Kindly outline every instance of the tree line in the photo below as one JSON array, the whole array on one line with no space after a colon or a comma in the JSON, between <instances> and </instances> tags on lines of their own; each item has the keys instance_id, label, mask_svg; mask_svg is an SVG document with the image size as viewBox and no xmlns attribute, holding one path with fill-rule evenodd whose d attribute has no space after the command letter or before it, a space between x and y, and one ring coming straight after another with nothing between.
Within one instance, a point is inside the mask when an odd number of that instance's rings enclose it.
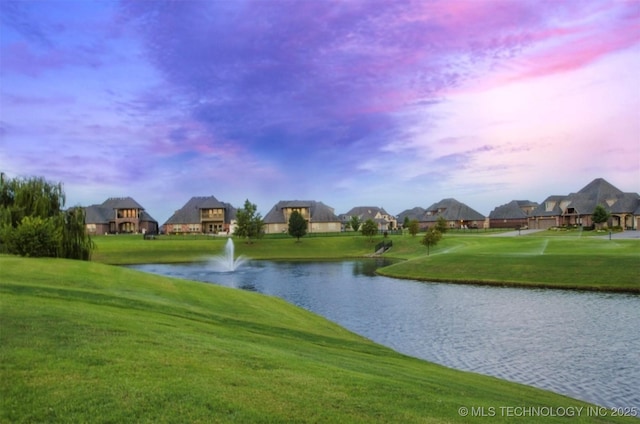
<instances>
[{"instance_id":1,"label":"tree line","mask_svg":"<svg viewBox=\"0 0 640 424\"><path fill-rule=\"evenodd\" d=\"M95 245L85 230L85 213L83 207L74 207L64 210L66 197L61 183L52 183L40 177L8 179L4 173L0 173L0 252L33 257L54 257L89 260Z\"/></svg>"}]
</instances>

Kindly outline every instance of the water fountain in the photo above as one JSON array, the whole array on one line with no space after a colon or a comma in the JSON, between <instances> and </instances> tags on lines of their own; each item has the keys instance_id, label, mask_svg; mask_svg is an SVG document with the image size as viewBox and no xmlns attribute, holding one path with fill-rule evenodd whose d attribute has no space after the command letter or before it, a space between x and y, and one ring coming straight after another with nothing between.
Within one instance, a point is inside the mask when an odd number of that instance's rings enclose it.
<instances>
[{"instance_id":1,"label":"water fountain","mask_svg":"<svg viewBox=\"0 0 640 424\"><path fill-rule=\"evenodd\" d=\"M216 270L222 272L232 272L234 271L247 260L246 258L241 255L234 259L234 245L233 241L230 237L226 242L223 255L215 256L212 260Z\"/></svg>"}]
</instances>

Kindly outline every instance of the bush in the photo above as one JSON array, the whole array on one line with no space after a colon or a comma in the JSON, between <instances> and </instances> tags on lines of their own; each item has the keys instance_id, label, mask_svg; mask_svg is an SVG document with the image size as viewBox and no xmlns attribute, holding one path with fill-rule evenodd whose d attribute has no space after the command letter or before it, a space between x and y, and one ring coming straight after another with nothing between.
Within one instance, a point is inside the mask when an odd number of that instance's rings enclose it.
<instances>
[{"instance_id":1,"label":"bush","mask_svg":"<svg viewBox=\"0 0 640 424\"><path fill-rule=\"evenodd\" d=\"M25 216L16 228L6 227L3 236L8 253L31 257L53 257L57 256L57 250L60 242L61 236L60 228L56 225L53 218L44 219L39 217L35 217Z\"/></svg>"}]
</instances>

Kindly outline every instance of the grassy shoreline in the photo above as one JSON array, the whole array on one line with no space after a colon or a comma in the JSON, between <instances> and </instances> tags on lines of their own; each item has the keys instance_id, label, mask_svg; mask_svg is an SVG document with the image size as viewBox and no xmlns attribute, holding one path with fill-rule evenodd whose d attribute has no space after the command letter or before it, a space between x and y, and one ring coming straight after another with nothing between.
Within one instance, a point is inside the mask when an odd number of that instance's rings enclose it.
<instances>
[{"instance_id":1,"label":"grassy shoreline","mask_svg":"<svg viewBox=\"0 0 640 424\"><path fill-rule=\"evenodd\" d=\"M569 418L576 423L639 422L631 417L613 417L611 412L555 393L468 372L455 370L406 356L372 342L314 314L270 296L138 272L124 267L58 259L30 259L0 255L0 321L3 327L0 336L0 422L355 422L424 422L441 423L486 422L490 412L490 422L540 422L540 416L511 416L502 408L526 408L557 411L583 411ZM544 416L544 422L566 422L567 416ZM606 416L590 414L586 411L606 411Z\"/></svg>"},{"instance_id":2,"label":"grassy shoreline","mask_svg":"<svg viewBox=\"0 0 640 424\"><path fill-rule=\"evenodd\" d=\"M448 234L427 256L425 248L419 242L420 236L391 236L394 246L383 257L399 260L396 264L377 270L381 275L428 282L445 282L502 286L640 293L640 240L608 240L596 237L582 237L580 233L570 235L546 232L520 237L492 237L485 232L470 234ZM202 261L222 253L226 239L217 237L185 239L162 238L147 242L140 236L102 236L96 238L97 250L94 256L94 261L111 264L166 263ZM262 239L250 244L235 239L236 255L244 255L251 259L326 260L371 257L375 244L383 237L374 238L373 243L363 236L348 235L339 237L304 237L299 244L290 238Z\"/></svg>"}]
</instances>

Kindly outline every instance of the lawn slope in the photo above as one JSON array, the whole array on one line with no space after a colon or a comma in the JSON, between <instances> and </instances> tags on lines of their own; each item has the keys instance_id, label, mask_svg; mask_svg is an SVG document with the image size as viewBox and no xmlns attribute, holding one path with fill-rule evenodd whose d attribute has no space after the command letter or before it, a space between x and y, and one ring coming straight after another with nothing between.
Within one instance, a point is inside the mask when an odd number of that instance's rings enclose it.
<instances>
[{"instance_id":1,"label":"lawn slope","mask_svg":"<svg viewBox=\"0 0 640 424\"><path fill-rule=\"evenodd\" d=\"M499 407L537 406L554 408L587 407L584 403L552 393L475 374L456 371L405 356L368 341L320 317L272 297L217 286L161 277L103 264L51 259L28 259L0 255L0 379L0 421L8 423L33 422L403 422L474 422L470 416L459 416L459 407L495 409L499 413L490 422L511 422L514 417L501 417ZM570 419L574 423L600 421L584 415ZM539 422L539 417L523 417L518 422ZM606 418L606 422L638 422L634 420ZM551 418L547 422L566 422L566 418ZM487 418L478 417L475 422L487 422Z\"/></svg>"},{"instance_id":2,"label":"lawn slope","mask_svg":"<svg viewBox=\"0 0 640 424\"><path fill-rule=\"evenodd\" d=\"M434 248L429 256L415 256L410 251L405 254L399 249L393 254L408 260L377 270L381 274L393 277L432 281L573 289L640 293L640 240L609 240L591 237L548 237L546 232L538 236L514 237L458 236L445 236L442 242Z\"/></svg>"}]
</instances>

